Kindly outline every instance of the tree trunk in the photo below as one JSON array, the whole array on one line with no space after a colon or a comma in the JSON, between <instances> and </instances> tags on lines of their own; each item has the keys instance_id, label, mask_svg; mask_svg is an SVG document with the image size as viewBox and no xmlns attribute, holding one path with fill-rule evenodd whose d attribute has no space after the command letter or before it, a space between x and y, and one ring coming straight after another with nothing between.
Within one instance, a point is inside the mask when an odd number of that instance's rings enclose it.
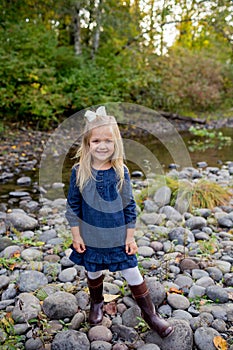
<instances>
[{"instance_id":1,"label":"tree trunk","mask_svg":"<svg viewBox=\"0 0 233 350\"><path fill-rule=\"evenodd\" d=\"M99 0L99 2L96 14L96 26L95 30L93 34L93 45L92 54L92 58L94 58L95 53L98 51L100 38L100 32L101 16L102 4L102 0Z\"/></svg>"},{"instance_id":2,"label":"tree trunk","mask_svg":"<svg viewBox=\"0 0 233 350\"><path fill-rule=\"evenodd\" d=\"M80 17L80 6L79 2L77 2L74 7L73 23L74 33L74 47L75 55L80 55L82 54L81 39L81 34Z\"/></svg>"}]
</instances>

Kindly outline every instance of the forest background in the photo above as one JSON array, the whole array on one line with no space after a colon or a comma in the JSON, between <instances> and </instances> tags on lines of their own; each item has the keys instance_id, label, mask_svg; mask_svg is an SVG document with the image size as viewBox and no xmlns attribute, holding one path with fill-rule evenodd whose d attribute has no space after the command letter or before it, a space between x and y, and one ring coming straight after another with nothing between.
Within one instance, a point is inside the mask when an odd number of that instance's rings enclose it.
<instances>
[{"instance_id":1,"label":"forest background","mask_svg":"<svg viewBox=\"0 0 233 350\"><path fill-rule=\"evenodd\" d=\"M65 118L77 111L90 106L112 102L129 102L142 105L153 109L188 115L193 117L203 115L216 117L233 116L233 53L232 49L233 39L233 4L232 0L106 0L1 0L0 7L0 117L5 122L22 122L40 129L48 129L55 126Z\"/></svg>"}]
</instances>

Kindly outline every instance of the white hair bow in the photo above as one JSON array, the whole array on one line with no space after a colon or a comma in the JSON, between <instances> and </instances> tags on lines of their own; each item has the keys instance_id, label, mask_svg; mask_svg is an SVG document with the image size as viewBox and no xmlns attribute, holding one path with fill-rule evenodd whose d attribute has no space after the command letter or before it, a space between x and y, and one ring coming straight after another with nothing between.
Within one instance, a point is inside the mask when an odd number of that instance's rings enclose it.
<instances>
[{"instance_id":1,"label":"white hair bow","mask_svg":"<svg viewBox=\"0 0 233 350\"><path fill-rule=\"evenodd\" d=\"M107 115L106 111L105 106L101 106L97 108L96 112L91 111L89 110L85 112L84 117L86 117L89 122L91 122L96 119L97 116L104 117L108 116Z\"/></svg>"}]
</instances>

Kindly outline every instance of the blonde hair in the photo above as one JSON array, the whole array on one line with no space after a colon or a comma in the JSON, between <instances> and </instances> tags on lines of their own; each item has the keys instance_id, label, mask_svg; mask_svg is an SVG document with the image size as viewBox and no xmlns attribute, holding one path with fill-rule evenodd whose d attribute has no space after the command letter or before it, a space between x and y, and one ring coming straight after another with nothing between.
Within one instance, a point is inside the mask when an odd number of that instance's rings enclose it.
<instances>
[{"instance_id":1,"label":"blonde hair","mask_svg":"<svg viewBox=\"0 0 233 350\"><path fill-rule=\"evenodd\" d=\"M114 152L110 161L112 166L116 172L119 179L118 186L119 190L121 190L124 180L124 161L123 163L124 155L124 149L122 139L118 125L115 118L112 116L105 116L103 117L97 116L94 120L90 122L87 120L84 130L82 138L81 145L77 151L75 158L79 158L79 162L73 166L78 166L77 175L77 181L76 181L81 193L83 190L85 185L90 178L93 178L91 163L91 155L89 151L89 144L93 128L94 129L103 126L110 126L113 138L114 144Z\"/></svg>"}]
</instances>

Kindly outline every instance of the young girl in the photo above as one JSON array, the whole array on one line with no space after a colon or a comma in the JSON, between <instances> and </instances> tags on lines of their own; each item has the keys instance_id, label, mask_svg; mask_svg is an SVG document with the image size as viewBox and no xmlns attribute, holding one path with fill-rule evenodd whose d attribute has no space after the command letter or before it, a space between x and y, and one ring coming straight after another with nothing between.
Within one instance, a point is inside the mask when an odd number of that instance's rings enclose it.
<instances>
[{"instance_id":1,"label":"young girl","mask_svg":"<svg viewBox=\"0 0 233 350\"><path fill-rule=\"evenodd\" d=\"M142 311L143 317L150 327L162 337L169 336L174 329L156 313L145 282L139 270L136 257L137 247L134 237L134 230L136 219L136 207L132 192L128 170L123 161L124 154L122 138L115 118L106 114L105 107L101 106L95 112L89 111L85 112L86 124L81 145L77 153L80 162L73 167L71 177L67 203L66 217L70 225L73 239L72 250L70 258L73 262L86 268L91 302L89 317L90 324L95 325L101 322L103 317L103 278L102 270L108 269L113 272L120 271L130 287L132 294Z\"/></svg>"}]
</instances>

